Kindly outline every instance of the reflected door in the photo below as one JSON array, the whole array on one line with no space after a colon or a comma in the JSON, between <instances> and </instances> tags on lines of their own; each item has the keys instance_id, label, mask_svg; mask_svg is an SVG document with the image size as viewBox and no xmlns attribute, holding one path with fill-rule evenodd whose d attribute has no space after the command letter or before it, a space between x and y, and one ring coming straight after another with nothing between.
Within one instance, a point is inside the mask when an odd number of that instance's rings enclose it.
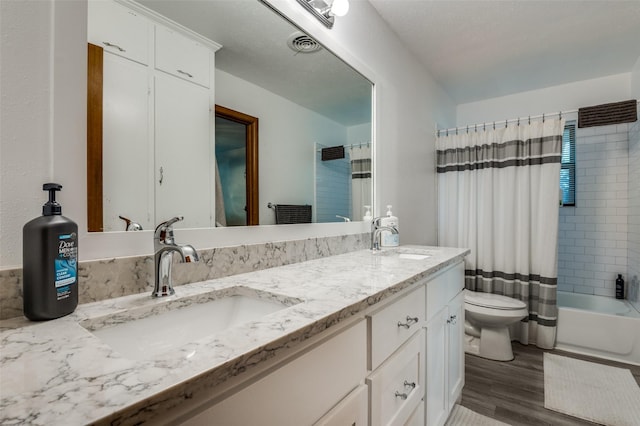
<instances>
[{"instance_id":1,"label":"reflected door","mask_svg":"<svg viewBox=\"0 0 640 426\"><path fill-rule=\"evenodd\" d=\"M221 197L223 199L226 226L259 225L258 194L258 118L220 106L216 104L215 135L216 133L215 154L218 171L220 178L222 194L216 194L216 204Z\"/></svg>"}]
</instances>

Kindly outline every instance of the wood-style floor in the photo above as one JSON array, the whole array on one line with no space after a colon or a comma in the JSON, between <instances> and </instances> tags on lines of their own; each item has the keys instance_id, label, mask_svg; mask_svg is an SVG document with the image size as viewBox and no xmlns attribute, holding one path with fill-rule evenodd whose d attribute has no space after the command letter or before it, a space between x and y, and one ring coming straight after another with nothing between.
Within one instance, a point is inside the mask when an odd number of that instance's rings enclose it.
<instances>
[{"instance_id":1,"label":"wood-style floor","mask_svg":"<svg viewBox=\"0 0 640 426\"><path fill-rule=\"evenodd\" d=\"M465 357L465 385L463 389L461 405L481 414L515 426L539 426L544 425L563 426L596 425L590 422L549 410L544 408L544 393L543 350L531 345L525 346L513 341L514 360L509 362L492 361L468 354ZM564 356L630 369L636 380L640 385L640 367L598 359L571 353L553 350L549 352Z\"/></svg>"}]
</instances>

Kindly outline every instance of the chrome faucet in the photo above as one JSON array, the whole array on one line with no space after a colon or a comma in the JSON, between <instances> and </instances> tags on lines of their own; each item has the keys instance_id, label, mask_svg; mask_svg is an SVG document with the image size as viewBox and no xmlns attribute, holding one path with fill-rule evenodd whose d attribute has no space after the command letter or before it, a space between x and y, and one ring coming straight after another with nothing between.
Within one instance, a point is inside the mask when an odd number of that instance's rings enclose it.
<instances>
[{"instance_id":1,"label":"chrome faucet","mask_svg":"<svg viewBox=\"0 0 640 426\"><path fill-rule=\"evenodd\" d=\"M171 270L173 255L176 252L180 254L182 262L199 262L199 257L197 251L190 245L181 245L175 243L172 225L176 222L183 220L183 216L177 216L167 221L163 222L156 227L154 234L154 253L155 283L152 297L159 297L173 295L175 291L172 286Z\"/></svg>"},{"instance_id":2,"label":"chrome faucet","mask_svg":"<svg viewBox=\"0 0 640 426\"><path fill-rule=\"evenodd\" d=\"M397 227L393 226L381 226L380 223L381 217L377 217L372 220L371 225L371 244L370 249L373 251L380 251L380 239L381 235L380 235L382 231L389 231L393 234L398 234L399 232Z\"/></svg>"}]
</instances>

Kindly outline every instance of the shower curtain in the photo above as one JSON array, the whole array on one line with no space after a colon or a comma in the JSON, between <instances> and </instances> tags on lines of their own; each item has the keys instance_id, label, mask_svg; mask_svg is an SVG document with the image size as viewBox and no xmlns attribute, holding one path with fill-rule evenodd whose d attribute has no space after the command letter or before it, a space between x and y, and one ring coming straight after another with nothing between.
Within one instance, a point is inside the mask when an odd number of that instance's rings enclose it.
<instances>
[{"instance_id":1,"label":"shower curtain","mask_svg":"<svg viewBox=\"0 0 640 426\"><path fill-rule=\"evenodd\" d=\"M361 145L350 147L349 153L351 166L352 198L352 219L356 221L362 220L366 210L364 206L371 206L372 199L371 188L371 150L369 146Z\"/></svg>"},{"instance_id":2,"label":"shower curtain","mask_svg":"<svg viewBox=\"0 0 640 426\"><path fill-rule=\"evenodd\" d=\"M529 316L511 328L513 338L524 344L532 343L549 350L555 343L557 316L556 292L557 286L557 252L559 205L558 198L562 140L564 120L547 120L524 125L511 125L504 128L479 131L472 130L458 135L440 136L437 141L438 205L438 236L440 245L471 248L465 262L465 287L470 290L504 295L522 300L529 306Z\"/></svg>"}]
</instances>

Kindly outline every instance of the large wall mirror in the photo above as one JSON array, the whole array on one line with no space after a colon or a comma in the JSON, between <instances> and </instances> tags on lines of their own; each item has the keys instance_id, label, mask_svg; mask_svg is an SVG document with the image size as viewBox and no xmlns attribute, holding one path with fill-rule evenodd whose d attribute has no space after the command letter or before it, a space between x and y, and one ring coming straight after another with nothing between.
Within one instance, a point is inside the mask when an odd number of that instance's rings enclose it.
<instances>
[{"instance_id":1,"label":"large wall mirror","mask_svg":"<svg viewBox=\"0 0 640 426\"><path fill-rule=\"evenodd\" d=\"M178 228L356 221L361 220L372 201L372 84L358 72L259 0L138 0L89 0L88 199L89 231L104 232L154 228L156 224L175 216L185 216Z\"/></svg>"}]
</instances>

